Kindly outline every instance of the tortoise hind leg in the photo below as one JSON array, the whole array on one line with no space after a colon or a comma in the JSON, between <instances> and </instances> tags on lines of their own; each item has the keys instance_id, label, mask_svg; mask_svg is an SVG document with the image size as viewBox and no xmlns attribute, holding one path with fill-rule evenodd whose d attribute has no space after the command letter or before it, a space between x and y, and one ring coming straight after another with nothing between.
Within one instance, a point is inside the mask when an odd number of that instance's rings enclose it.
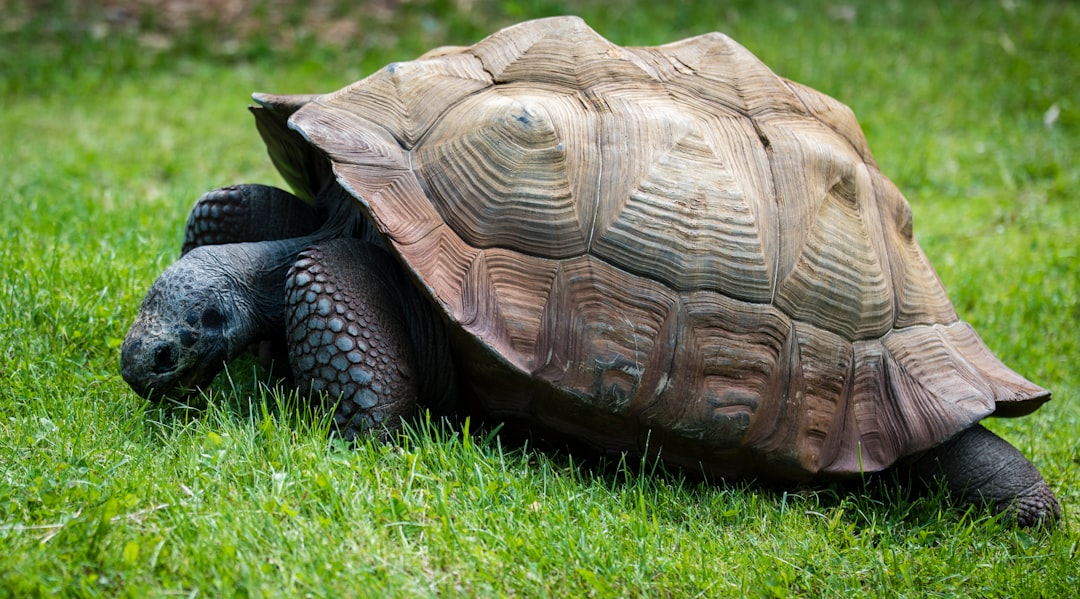
<instances>
[{"instance_id":1,"label":"tortoise hind leg","mask_svg":"<svg viewBox=\"0 0 1080 599\"><path fill-rule=\"evenodd\" d=\"M185 228L181 256L195 247L206 245L286 239L308 235L316 230L326 219L316 208L290 193L279 188L256 184L246 184L220 188L203 194L195 203L189 215Z\"/></svg>"},{"instance_id":2,"label":"tortoise hind leg","mask_svg":"<svg viewBox=\"0 0 1080 599\"><path fill-rule=\"evenodd\" d=\"M1052 491L1038 470L1020 451L984 427L977 424L948 441L909 461L906 466L920 479L928 483L936 479L943 480L950 495L962 506L987 504L997 513L1004 513L1022 527L1054 524L1060 517L1060 507Z\"/></svg>"},{"instance_id":3,"label":"tortoise hind leg","mask_svg":"<svg viewBox=\"0 0 1080 599\"><path fill-rule=\"evenodd\" d=\"M412 415L417 403L416 360L399 292L401 279L398 266L386 252L362 241L347 238L333 240L305 250L291 269L286 282L286 325L289 356L297 386L302 393L311 392L318 395L326 408L336 407L333 418L337 432L348 439L366 431L389 433L401 427L401 418Z\"/></svg>"}]
</instances>

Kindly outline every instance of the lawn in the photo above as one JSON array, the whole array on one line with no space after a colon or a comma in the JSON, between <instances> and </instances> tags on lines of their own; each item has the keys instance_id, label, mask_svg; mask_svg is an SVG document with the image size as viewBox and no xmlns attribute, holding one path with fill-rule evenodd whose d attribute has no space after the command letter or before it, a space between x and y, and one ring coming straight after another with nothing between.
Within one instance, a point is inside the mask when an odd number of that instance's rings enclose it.
<instances>
[{"instance_id":1,"label":"lawn","mask_svg":"<svg viewBox=\"0 0 1080 599\"><path fill-rule=\"evenodd\" d=\"M343 2L111 2L107 11L85 2L0 0L0 392L0 596L677 596L1072 596L1080 585L1080 332L1080 6L1068 1L939 2L709 2L673 9L667 3L450 0ZM653 45L716 29L733 36L779 73L835 96L855 109L882 170L906 193L915 214L915 232L960 313L1007 364L1054 393L1054 400L1028 418L988 423L1036 462L1063 503L1064 521L1054 531L1011 530L985 513L944 509L939 497L917 498L881 477L850 486L778 489L702 483L645 462L586 467L576 455L536 451L465 424L417 420L394 445L368 441L349 448L328 438L326 424L295 409L296 399L265 385L266 374L250 363L237 364L217 380L199 411L162 410L133 395L119 376L119 345L150 283L177 256L186 212L200 192L237 181L285 185L271 166L245 107L252 91L299 93L334 90L394 60L406 60L437 44L466 44L519 19L575 12L619 45ZM159 6L155 17L125 7Z\"/></svg>"}]
</instances>

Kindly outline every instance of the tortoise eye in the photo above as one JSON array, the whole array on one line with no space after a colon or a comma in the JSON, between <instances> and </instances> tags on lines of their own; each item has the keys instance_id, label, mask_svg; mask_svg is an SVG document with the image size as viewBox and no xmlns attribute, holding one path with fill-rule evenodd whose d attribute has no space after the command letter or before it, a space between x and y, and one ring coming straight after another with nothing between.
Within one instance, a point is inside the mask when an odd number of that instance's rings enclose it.
<instances>
[{"instance_id":1,"label":"tortoise eye","mask_svg":"<svg viewBox=\"0 0 1080 599\"><path fill-rule=\"evenodd\" d=\"M224 321L224 318L220 311L214 308L208 308L203 311L201 319L202 323L204 329L216 329L221 327Z\"/></svg>"}]
</instances>

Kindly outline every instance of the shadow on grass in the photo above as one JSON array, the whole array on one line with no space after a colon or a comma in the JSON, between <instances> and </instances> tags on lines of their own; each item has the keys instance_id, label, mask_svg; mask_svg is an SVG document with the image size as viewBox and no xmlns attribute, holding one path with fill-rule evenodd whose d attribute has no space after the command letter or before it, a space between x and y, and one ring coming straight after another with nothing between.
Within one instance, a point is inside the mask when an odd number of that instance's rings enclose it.
<instances>
[{"instance_id":1,"label":"shadow on grass","mask_svg":"<svg viewBox=\"0 0 1080 599\"><path fill-rule=\"evenodd\" d=\"M701 518L732 526L783 525L785 520L809 521L809 526L873 544L903 542L925 546L955 534L956 529L995 527L1008 528L1001 518L982 508L959 509L952 506L943 487L929 488L901 471L889 470L846 481L790 484L719 480L688 469L670 466L655 455L638 457L628 454L602 455L581 445L547 440L469 414L433 415L427 411L405 422L389 443L371 436L347 442L334 434L332 417L315 402L304 398L252 358L243 358L220 375L212 387L183 403L175 401L146 406L144 417L159 444L167 444L197 427L226 428L237 427L266 432L294 441L300 439L325 439L331 451L369 450L377 453L391 450L441 456L438 460L456 464L482 463L509 476L526 469L532 475L542 470L583 488L600 488L628 502L633 497L650 498L639 505L643 517L678 527L690 517ZM664 508L671 502L653 501L658 495L671 494L688 504L676 510Z\"/></svg>"}]
</instances>

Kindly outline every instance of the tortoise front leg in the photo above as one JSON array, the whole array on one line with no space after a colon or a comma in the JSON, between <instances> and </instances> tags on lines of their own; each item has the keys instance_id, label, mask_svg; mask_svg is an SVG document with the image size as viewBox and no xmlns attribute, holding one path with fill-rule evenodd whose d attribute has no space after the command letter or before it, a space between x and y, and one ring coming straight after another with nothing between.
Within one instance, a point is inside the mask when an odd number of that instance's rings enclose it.
<instances>
[{"instance_id":1,"label":"tortoise front leg","mask_svg":"<svg viewBox=\"0 0 1080 599\"><path fill-rule=\"evenodd\" d=\"M336 431L347 439L367 431L388 434L400 428L402 418L412 415L418 403L417 363L401 299L402 277L398 266L386 252L360 240L347 238L334 240L306 249L289 272L286 284L286 336L295 381L301 393L313 392L325 410L335 407L333 417Z\"/></svg>"},{"instance_id":2,"label":"tortoise front leg","mask_svg":"<svg viewBox=\"0 0 1080 599\"><path fill-rule=\"evenodd\" d=\"M255 184L244 184L220 188L206 193L196 201L189 215L185 228L181 256L197 246L286 239L312 234L326 219L317 209L289 192L270 186Z\"/></svg>"},{"instance_id":3,"label":"tortoise front leg","mask_svg":"<svg viewBox=\"0 0 1080 599\"><path fill-rule=\"evenodd\" d=\"M997 513L1003 513L1021 527L1054 524L1060 517L1060 506L1052 491L1038 470L1020 451L981 425L975 425L952 439L909 461L906 465L920 479L928 484L935 480L943 480L951 497L962 507L981 504L988 505Z\"/></svg>"}]
</instances>

